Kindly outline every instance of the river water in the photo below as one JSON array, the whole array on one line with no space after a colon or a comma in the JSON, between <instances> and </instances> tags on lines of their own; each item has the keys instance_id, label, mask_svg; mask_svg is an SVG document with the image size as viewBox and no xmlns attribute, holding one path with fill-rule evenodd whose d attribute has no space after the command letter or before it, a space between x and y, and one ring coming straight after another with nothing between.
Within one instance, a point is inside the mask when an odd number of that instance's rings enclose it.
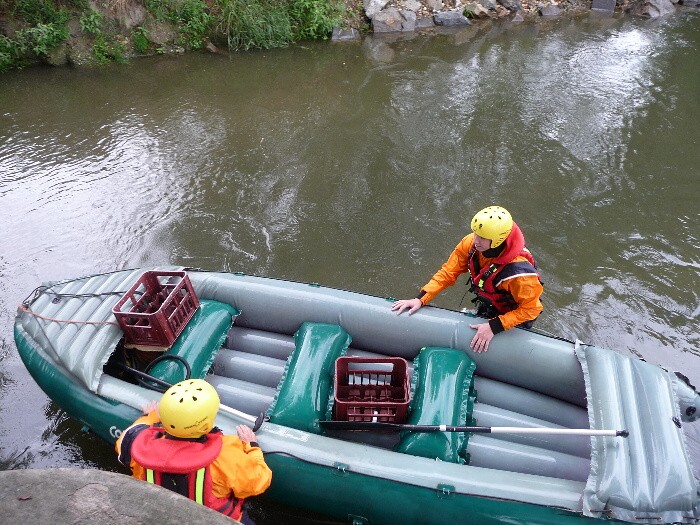
<instances>
[{"instance_id":1,"label":"river water","mask_svg":"<svg viewBox=\"0 0 700 525\"><path fill-rule=\"evenodd\" d=\"M17 357L12 331L15 308L40 282L129 267L169 263L313 282L382 296L413 297L465 233L472 214L492 202L507 207L521 226L541 268L546 288L539 329L614 349L684 373L700 386L700 185L700 89L700 17L696 9L658 21L592 15L536 25L493 25L416 38L370 38L355 43L315 43L267 52L153 58L96 70L36 69L0 76L0 469L78 466L121 471L108 445L85 433L39 390ZM312 523L317 518L262 502L258 521ZM461 308L465 287L459 284L434 301L438 306ZM686 428L696 466L700 463L700 430Z\"/></svg>"}]
</instances>

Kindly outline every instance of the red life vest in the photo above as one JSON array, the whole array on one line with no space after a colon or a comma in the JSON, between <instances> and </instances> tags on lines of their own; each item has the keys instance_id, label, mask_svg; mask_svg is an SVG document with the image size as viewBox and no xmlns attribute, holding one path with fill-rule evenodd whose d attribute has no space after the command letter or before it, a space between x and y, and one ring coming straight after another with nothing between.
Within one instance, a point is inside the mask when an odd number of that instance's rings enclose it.
<instances>
[{"instance_id":1,"label":"red life vest","mask_svg":"<svg viewBox=\"0 0 700 525\"><path fill-rule=\"evenodd\" d=\"M505 242L506 246L500 255L496 257L490 265L480 269L476 247L472 247L468 255L468 261L471 284L471 290L477 294L477 301L486 302L485 307L492 306L500 314L508 312L517 308L518 304L509 292L497 288L498 284L507 279L522 275L535 275L540 278L535 261L530 251L525 247L523 234L515 222L512 230ZM525 261L513 261L518 257L524 257Z\"/></svg>"},{"instance_id":2,"label":"red life vest","mask_svg":"<svg viewBox=\"0 0 700 525\"><path fill-rule=\"evenodd\" d=\"M162 486L180 493L201 504L218 511L240 522L244 499L237 498L232 494L227 498L218 498L213 493L211 476L209 467L220 454L222 447L221 432L208 433L200 440L167 439L162 428L150 427L141 431L135 438L131 447L131 456L145 471L145 481Z\"/></svg>"}]
</instances>

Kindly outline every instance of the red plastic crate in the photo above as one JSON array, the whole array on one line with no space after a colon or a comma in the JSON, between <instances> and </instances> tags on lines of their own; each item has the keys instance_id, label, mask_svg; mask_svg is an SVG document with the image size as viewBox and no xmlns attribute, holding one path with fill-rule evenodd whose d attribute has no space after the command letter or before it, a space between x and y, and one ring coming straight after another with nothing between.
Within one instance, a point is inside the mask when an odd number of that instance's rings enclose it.
<instances>
[{"instance_id":1,"label":"red plastic crate","mask_svg":"<svg viewBox=\"0 0 700 525\"><path fill-rule=\"evenodd\" d=\"M343 356L336 359L335 368L334 420L343 421L366 421L400 423L407 418L410 393L407 361L402 358L367 358Z\"/></svg>"},{"instance_id":2,"label":"red plastic crate","mask_svg":"<svg viewBox=\"0 0 700 525\"><path fill-rule=\"evenodd\" d=\"M170 347L180 334L194 314L199 305L199 301L185 271L146 271L114 307L113 312L125 336L125 343L129 345L165 348Z\"/></svg>"}]
</instances>

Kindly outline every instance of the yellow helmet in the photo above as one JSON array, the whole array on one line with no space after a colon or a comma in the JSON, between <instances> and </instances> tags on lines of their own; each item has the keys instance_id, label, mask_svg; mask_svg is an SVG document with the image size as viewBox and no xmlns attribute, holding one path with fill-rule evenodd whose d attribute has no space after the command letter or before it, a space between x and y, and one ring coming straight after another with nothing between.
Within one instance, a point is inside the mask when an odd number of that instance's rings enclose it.
<instances>
[{"instance_id":1,"label":"yellow helmet","mask_svg":"<svg viewBox=\"0 0 700 525\"><path fill-rule=\"evenodd\" d=\"M513 221L511 215L505 208L498 206L489 206L476 213L471 222L471 228L474 233L481 237L491 240L491 247L494 248L502 244L511 232L513 225Z\"/></svg>"},{"instance_id":2,"label":"yellow helmet","mask_svg":"<svg viewBox=\"0 0 700 525\"><path fill-rule=\"evenodd\" d=\"M219 408L220 399L214 387L202 379L193 379L179 382L168 389L163 395L158 408L164 429L167 433L180 438L197 438L210 432L214 426L215 418Z\"/></svg>"}]
</instances>

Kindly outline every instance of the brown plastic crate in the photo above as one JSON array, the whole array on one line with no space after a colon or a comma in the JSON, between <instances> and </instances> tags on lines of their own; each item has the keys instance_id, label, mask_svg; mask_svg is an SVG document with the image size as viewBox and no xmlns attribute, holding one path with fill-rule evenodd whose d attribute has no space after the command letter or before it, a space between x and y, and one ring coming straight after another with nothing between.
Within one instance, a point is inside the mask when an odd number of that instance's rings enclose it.
<instances>
[{"instance_id":1,"label":"brown plastic crate","mask_svg":"<svg viewBox=\"0 0 700 525\"><path fill-rule=\"evenodd\" d=\"M336 359L335 368L334 420L343 421L365 421L399 423L404 422L407 416L410 393L407 361L402 358L368 358L344 356Z\"/></svg>"},{"instance_id":2,"label":"brown plastic crate","mask_svg":"<svg viewBox=\"0 0 700 525\"><path fill-rule=\"evenodd\" d=\"M146 271L139 279L124 295L114 307L113 312L125 336L126 345L166 348L171 346L183 330L199 306L199 301L185 271Z\"/></svg>"}]
</instances>

